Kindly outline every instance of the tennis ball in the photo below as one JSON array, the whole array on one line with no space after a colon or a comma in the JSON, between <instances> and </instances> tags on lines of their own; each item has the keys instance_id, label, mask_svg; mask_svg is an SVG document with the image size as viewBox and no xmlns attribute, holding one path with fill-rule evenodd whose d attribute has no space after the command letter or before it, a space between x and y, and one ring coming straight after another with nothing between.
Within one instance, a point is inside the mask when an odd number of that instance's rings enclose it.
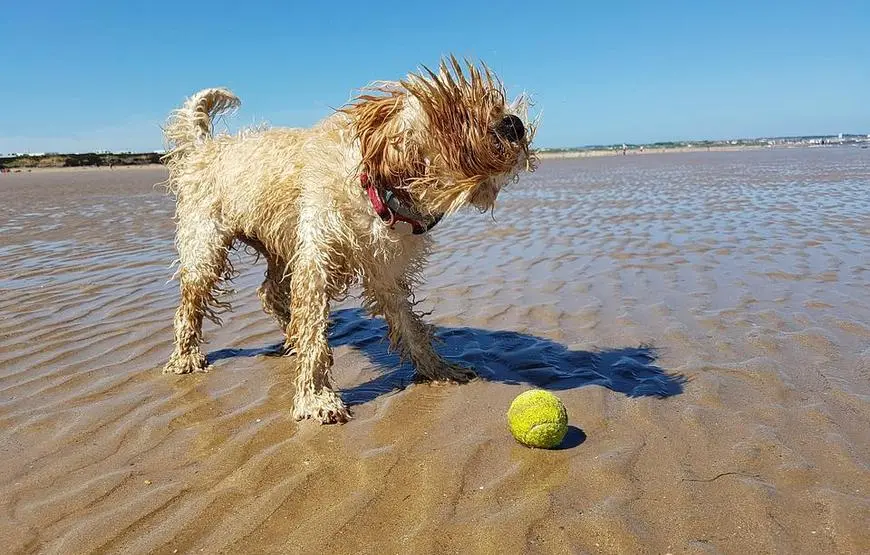
<instances>
[{"instance_id":1,"label":"tennis ball","mask_svg":"<svg viewBox=\"0 0 870 555\"><path fill-rule=\"evenodd\" d=\"M510 431L517 441L527 446L548 449L558 446L564 438L568 430L566 409L560 399L548 391L537 389L533 389L522 393L515 398L508 409L507 416Z\"/></svg>"}]
</instances>

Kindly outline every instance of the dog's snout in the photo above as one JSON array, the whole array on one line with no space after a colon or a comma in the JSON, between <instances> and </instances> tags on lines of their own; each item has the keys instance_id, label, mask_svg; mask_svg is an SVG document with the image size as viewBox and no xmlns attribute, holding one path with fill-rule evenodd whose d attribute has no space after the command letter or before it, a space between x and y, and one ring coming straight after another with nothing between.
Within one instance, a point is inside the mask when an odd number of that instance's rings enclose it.
<instances>
[{"instance_id":1,"label":"dog's snout","mask_svg":"<svg viewBox=\"0 0 870 555\"><path fill-rule=\"evenodd\" d=\"M515 115L510 114L504 117L497 125L495 129L496 133L501 137L512 142L517 142L523 139L525 135L525 129L522 120Z\"/></svg>"}]
</instances>

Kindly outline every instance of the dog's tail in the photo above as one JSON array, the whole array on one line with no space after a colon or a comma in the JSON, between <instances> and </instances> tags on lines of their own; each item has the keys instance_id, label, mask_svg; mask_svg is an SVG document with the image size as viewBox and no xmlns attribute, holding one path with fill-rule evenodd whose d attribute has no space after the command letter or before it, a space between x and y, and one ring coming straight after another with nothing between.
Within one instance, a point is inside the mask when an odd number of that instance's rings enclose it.
<instances>
[{"instance_id":1,"label":"dog's tail","mask_svg":"<svg viewBox=\"0 0 870 555\"><path fill-rule=\"evenodd\" d=\"M239 107L241 103L238 97L226 88L212 88L202 90L187 99L182 107L172 112L164 128L164 137L168 147L164 159L178 160L194 149L196 145L212 137L214 118L221 114Z\"/></svg>"}]
</instances>

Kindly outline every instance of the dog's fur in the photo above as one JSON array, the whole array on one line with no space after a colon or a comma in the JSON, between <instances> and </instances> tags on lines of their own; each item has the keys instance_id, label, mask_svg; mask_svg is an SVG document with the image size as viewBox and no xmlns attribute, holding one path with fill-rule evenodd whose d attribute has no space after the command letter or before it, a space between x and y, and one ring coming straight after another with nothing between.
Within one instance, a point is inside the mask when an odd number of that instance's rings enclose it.
<instances>
[{"instance_id":1,"label":"dog's fur","mask_svg":"<svg viewBox=\"0 0 870 555\"><path fill-rule=\"evenodd\" d=\"M200 349L203 316L219 323L218 312L229 307L219 299L221 281L232 273L226 256L238 241L254 248L267 260L266 279L258 290L265 311L275 318L285 334L285 352L295 351L297 369L293 414L296 419L311 418L327 423L347 421L351 414L331 386L332 355L326 338L331 299L341 298L353 284L361 284L365 308L372 314L385 316L393 348L413 362L419 379L464 382L474 377L473 371L447 362L434 351L432 329L414 309L413 292L432 242L428 234L413 235L389 228L375 213L359 178L363 172L379 187L397 192L422 215L450 214L469 204L483 211L492 209L500 188L524 170L534 170L534 155L529 146L535 130L527 119L524 96L508 105L503 86L488 68L458 63L452 56L435 72L426 69L397 82L379 82L312 128L248 130L236 135L212 135L214 117L241 104L227 89L200 90L171 115L164 129L168 150L163 160L171 173L167 185L177 198L176 246L179 254L180 305L174 318L175 348L163 372L180 374L205 370L207 363ZM510 114L521 119L526 131L518 137L496 132Z\"/></svg>"}]
</instances>

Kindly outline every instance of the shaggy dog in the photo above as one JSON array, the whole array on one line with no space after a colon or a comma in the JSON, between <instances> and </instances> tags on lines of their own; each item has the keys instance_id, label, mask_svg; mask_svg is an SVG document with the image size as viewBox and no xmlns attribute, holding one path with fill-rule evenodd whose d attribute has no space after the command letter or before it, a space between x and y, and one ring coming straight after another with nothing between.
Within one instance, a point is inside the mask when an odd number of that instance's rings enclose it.
<instances>
[{"instance_id":1,"label":"shaggy dog","mask_svg":"<svg viewBox=\"0 0 870 555\"><path fill-rule=\"evenodd\" d=\"M472 370L448 362L433 349L433 330L414 309L414 290L432 241L426 232L443 217L470 205L484 212L492 209L500 189L524 170L533 171L535 158L529 147L535 126L527 121L525 97L508 105L503 85L485 65L460 64L451 56L434 72L426 68L400 81L377 83L310 129L250 129L235 135L212 135L213 118L240 105L240 100L225 88L200 90L170 115L164 131L168 147L164 160L170 174L167 185L176 198L176 246L179 256L180 303L174 318L175 346L164 372L180 374L206 370L207 362L200 349L204 316L219 324L218 312L229 307L219 299L222 281L232 276L227 254L238 242L254 248L268 262L264 281L257 291L265 311L276 319L285 335L284 353L295 352L296 375L293 415L296 420L311 418L323 423L346 422L351 414L331 385L332 354L326 338L331 301L345 297L350 286L361 285L364 308L386 319L392 348L415 365L418 380L465 382L476 376Z\"/></svg>"}]
</instances>

